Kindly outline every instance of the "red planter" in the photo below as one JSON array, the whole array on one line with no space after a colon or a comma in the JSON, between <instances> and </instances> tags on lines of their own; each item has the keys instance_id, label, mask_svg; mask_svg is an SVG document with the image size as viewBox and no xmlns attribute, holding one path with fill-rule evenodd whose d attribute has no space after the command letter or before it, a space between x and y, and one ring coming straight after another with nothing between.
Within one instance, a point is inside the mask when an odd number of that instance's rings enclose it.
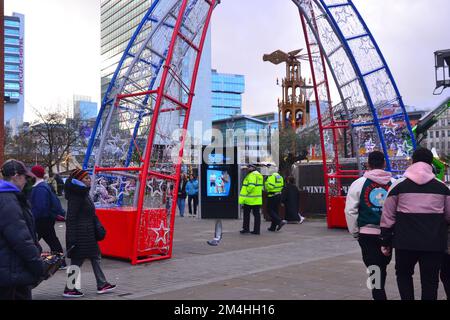
<instances>
[{"instance_id":1,"label":"red planter","mask_svg":"<svg viewBox=\"0 0 450 320\"><path fill-rule=\"evenodd\" d=\"M137 235L135 234L136 230L136 226L137 208L132 208L123 207L121 208L96 208L97 215L107 232L105 239L99 243L101 252L103 256L129 260L133 261L138 257L164 256L168 254L169 250L169 238L170 234L167 225L167 211L164 209L147 209L143 211ZM138 237L137 252L133 248L135 236Z\"/></svg>"},{"instance_id":2,"label":"red planter","mask_svg":"<svg viewBox=\"0 0 450 320\"><path fill-rule=\"evenodd\" d=\"M338 197L332 197L330 200L330 207L329 212L327 216L327 220L328 228L347 228L347 224L345 216L346 197L342 196Z\"/></svg>"}]
</instances>

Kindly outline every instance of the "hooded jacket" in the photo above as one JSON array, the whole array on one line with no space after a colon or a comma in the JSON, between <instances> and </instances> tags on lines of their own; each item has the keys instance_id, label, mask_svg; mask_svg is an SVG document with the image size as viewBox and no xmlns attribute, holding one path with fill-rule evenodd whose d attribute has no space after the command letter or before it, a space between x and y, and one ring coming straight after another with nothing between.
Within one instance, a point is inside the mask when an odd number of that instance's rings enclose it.
<instances>
[{"instance_id":1,"label":"hooded jacket","mask_svg":"<svg viewBox=\"0 0 450 320\"><path fill-rule=\"evenodd\" d=\"M360 233L365 234L378 235L381 233L380 228L380 223L382 208L390 186L395 182L390 173L379 169L366 172L363 177L355 181L350 187L347 195L345 211L346 219L349 232L355 237Z\"/></svg>"},{"instance_id":2,"label":"hooded jacket","mask_svg":"<svg viewBox=\"0 0 450 320\"><path fill-rule=\"evenodd\" d=\"M6 181L0 180L0 287L27 286L37 284L39 280L44 274L44 263L40 257L41 249L38 243L34 225L34 221L25 195L14 185Z\"/></svg>"},{"instance_id":3,"label":"hooded jacket","mask_svg":"<svg viewBox=\"0 0 450 320\"><path fill-rule=\"evenodd\" d=\"M417 251L423 251L442 252L447 250L448 225L450 222L450 191L445 184L435 178L431 165L422 162L418 162L409 167L405 174L405 178L398 181L392 187L384 204L381 222L381 238L384 246L391 246L397 249Z\"/></svg>"}]
</instances>

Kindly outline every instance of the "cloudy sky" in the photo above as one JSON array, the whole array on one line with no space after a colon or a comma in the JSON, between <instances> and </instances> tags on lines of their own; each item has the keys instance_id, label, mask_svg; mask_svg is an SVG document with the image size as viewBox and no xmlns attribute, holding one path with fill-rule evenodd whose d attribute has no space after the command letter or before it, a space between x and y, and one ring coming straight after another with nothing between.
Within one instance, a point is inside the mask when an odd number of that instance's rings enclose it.
<instances>
[{"instance_id":1,"label":"cloudy sky","mask_svg":"<svg viewBox=\"0 0 450 320\"><path fill-rule=\"evenodd\" d=\"M99 101L99 23L100 17L99 0L5 0L5 10L7 14L14 11L26 14L26 71L26 107L65 106L71 101L73 94L88 95ZM248 114L275 111L277 98L281 96L281 89L276 86L276 79L283 76L285 68L262 61L262 55L280 49L288 51L305 47L297 9L290 0L223 0L214 13L212 25L212 53L213 65L219 72L245 74L247 88L244 98L243 112ZM434 107L450 94L450 90L437 97L432 94L435 85L433 51L450 48L450 35L448 31L448 14L450 10L450 0L355 0L354 1L375 37L391 69L406 104L424 108ZM25 117L31 116L29 111Z\"/></svg>"}]
</instances>

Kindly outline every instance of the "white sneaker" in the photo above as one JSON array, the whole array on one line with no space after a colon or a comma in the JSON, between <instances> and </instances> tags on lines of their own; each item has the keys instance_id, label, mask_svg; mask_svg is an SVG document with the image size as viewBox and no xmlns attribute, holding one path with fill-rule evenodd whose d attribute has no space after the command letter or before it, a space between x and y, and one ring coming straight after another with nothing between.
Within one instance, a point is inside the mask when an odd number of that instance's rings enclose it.
<instances>
[{"instance_id":1,"label":"white sneaker","mask_svg":"<svg viewBox=\"0 0 450 320\"><path fill-rule=\"evenodd\" d=\"M301 216L300 217L300 222L298 223L302 224L305 220L305 217Z\"/></svg>"}]
</instances>

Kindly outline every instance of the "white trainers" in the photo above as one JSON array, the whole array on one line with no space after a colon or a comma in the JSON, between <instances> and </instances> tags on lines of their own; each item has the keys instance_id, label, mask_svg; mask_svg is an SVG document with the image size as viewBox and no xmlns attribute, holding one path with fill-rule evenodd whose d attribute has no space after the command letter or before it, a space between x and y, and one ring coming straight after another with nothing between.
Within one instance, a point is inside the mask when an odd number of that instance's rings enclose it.
<instances>
[{"instance_id":1,"label":"white trainers","mask_svg":"<svg viewBox=\"0 0 450 320\"><path fill-rule=\"evenodd\" d=\"M300 217L300 222L298 223L302 224L305 220L305 217L301 216Z\"/></svg>"}]
</instances>

